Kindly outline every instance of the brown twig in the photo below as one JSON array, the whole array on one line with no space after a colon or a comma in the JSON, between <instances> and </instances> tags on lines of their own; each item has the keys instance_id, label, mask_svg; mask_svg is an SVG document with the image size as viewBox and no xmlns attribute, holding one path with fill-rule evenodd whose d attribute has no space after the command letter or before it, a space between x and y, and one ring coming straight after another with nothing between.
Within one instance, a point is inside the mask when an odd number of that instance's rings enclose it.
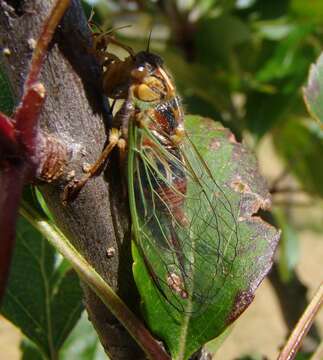
<instances>
[{"instance_id":1,"label":"brown twig","mask_svg":"<svg viewBox=\"0 0 323 360\"><path fill-rule=\"evenodd\" d=\"M271 193L275 192L280 182L284 180L289 174L290 172L288 167L287 167L283 169L283 170L272 183L270 187L270 193Z\"/></svg>"},{"instance_id":2,"label":"brown twig","mask_svg":"<svg viewBox=\"0 0 323 360\"><path fill-rule=\"evenodd\" d=\"M323 303L323 282L318 289L312 300L299 320L283 349L276 360L293 360L295 357L299 348L301 347L303 339L304 339L311 327L314 321L315 317L320 309Z\"/></svg>"}]
</instances>

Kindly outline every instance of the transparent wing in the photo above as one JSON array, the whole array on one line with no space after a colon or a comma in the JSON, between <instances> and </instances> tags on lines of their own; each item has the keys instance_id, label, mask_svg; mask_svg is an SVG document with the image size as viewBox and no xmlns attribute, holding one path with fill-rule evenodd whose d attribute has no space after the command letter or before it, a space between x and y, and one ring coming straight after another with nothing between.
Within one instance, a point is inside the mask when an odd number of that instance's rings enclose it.
<instances>
[{"instance_id":1,"label":"transparent wing","mask_svg":"<svg viewBox=\"0 0 323 360\"><path fill-rule=\"evenodd\" d=\"M231 203L227 194L231 190L227 184L219 182L212 173L213 165L205 161L187 135L178 149L163 147L149 130L137 128L133 150L135 154L134 159L134 172L133 185L135 197L135 215L138 220L138 227L135 232L135 239L150 274L162 297L178 311L200 314L204 307L217 301L217 294L231 273L236 259L239 240L239 201Z\"/></svg>"}]
</instances>

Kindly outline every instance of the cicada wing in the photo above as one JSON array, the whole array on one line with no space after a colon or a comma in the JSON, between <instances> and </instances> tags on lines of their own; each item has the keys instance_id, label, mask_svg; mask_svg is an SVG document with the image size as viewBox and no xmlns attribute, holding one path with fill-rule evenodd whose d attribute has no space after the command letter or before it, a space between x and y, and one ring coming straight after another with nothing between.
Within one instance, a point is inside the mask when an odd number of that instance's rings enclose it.
<instances>
[{"instance_id":1,"label":"cicada wing","mask_svg":"<svg viewBox=\"0 0 323 360\"><path fill-rule=\"evenodd\" d=\"M211 170L212 166L201 155L192 141L187 136L177 149L164 149L152 134L148 134L152 142L153 146L143 146L142 139L146 135L142 135L143 130L138 131L142 134L137 137L136 155L134 162L135 175L134 180L134 189L136 196L136 211L139 221L139 227L136 241L151 277L162 296L177 310L195 314L199 314L206 306L215 302L219 291L230 274L237 254L239 239L238 219L239 215L239 205L233 206L227 194L230 190L226 184L217 181ZM186 186L178 186L184 182Z\"/></svg>"}]
</instances>

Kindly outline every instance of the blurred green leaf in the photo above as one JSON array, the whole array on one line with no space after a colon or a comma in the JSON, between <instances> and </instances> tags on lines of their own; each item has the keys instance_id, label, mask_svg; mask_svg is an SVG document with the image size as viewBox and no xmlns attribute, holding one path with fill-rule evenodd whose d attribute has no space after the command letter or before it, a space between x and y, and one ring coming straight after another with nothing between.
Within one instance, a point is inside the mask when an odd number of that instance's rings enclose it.
<instances>
[{"instance_id":1,"label":"blurred green leaf","mask_svg":"<svg viewBox=\"0 0 323 360\"><path fill-rule=\"evenodd\" d=\"M290 94L280 94L282 93L273 94L254 91L248 97L246 107L246 123L248 130L255 134L257 141L268 132L273 130L277 126L279 126L285 122L290 114L296 111L301 112L299 109L303 109L299 94L298 93Z\"/></svg>"},{"instance_id":2,"label":"blurred green leaf","mask_svg":"<svg viewBox=\"0 0 323 360\"><path fill-rule=\"evenodd\" d=\"M315 20L313 21L321 22L323 18L323 2L320 0L310 0L312 1L304 0L291 0L291 4L290 6L292 11L302 18L307 18L311 21Z\"/></svg>"},{"instance_id":3,"label":"blurred green leaf","mask_svg":"<svg viewBox=\"0 0 323 360\"><path fill-rule=\"evenodd\" d=\"M89 320L88 320L86 312L83 312L82 316L65 342L60 352L59 360L69 360L73 359L82 360L104 360L108 359L100 342L98 336Z\"/></svg>"},{"instance_id":4,"label":"blurred green leaf","mask_svg":"<svg viewBox=\"0 0 323 360\"><path fill-rule=\"evenodd\" d=\"M289 222L287 217L283 210L276 208L274 212L274 216L278 226L282 231L282 235L279 244L279 251L278 264L279 274L282 281L286 283L291 280L294 274L295 267L297 264L299 257L299 245L298 236L296 231L291 223Z\"/></svg>"},{"instance_id":5,"label":"blurred green leaf","mask_svg":"<svg viewBox=\"0 0 323 360\"><path fill-rule=\"evenodd\" d=\"M292 75L293 79L289 80L289 84L292 81L297 84L289 90L293 91L301 85L307 72L308 66L310 60L309 57L311 54L307 52L304 43L307 36L313 31L314 26L310 24L299 25L292 30L286 38L279 43L272 55L257 73L257 81L266 82L284 78ZM314 56L313 52L311 56Z\"/></svg>"},{"instance_id":6,"label":"blurred green leaf","mask_svg":"<svg viewBox=\"0 0 323 360\"><path fill-rule=\"evenodd\" d=\"M285 38L294 30L296 26L293 24L287 22L285 18L279 18L279 19L255 22L253 25L258 33L260 35L266 39L270 40L275 41L281 40Z\"/></svg>"},{"instance_id":7,"label":"blurred green leaf","mask_svg":"<svg viewBox=\"0 0 323 360\"><path fill-rule=\"evenodd\" d=\"M195 107L196 111L200 110L202 113L206 110L203 109L204 104L210 107L211 114L209 112L209 116L213 113L217 111L219 113L228 109L230 105L230 101L229 94L224 87L223 84L219 84L220 81L218 75L209 71L206 67L196 63L192 64L187 62L178 54L174 52L166 52L162 54L168 67L176 78L176 83L181 94L186 98L193 98L193 101L200 101L201 103L200 107ZM195 104L188 103L188 110L191 111Z\"/></svg>"},{"instance_id":8,"label":"blurred green leaf","mask_svg":"<svg viewBox=\"0 0 323 360\"><path fill-rule=\"evenodd\" d=\"M250 18L250 16L257 19L262 19L266 20L271 19L276 19L285 15L288 13L290 0L270 0L272 1L264 0L256 0L253 5L246 8L247 9L242 9L241 13L246 13Z\"/></svg>"},{"instance_id":9,"label":"blurred green leaf","mask_svg":"<svg viewBox=\"0 0 323 360\"><path fill-rule=\"evenodd\" d=\"M312 117L319 121L323 124L323 53L322 53L315 64L312 64L310 70L308 79L306 87L303 89L304 97L305 102L308 110Z\"/></svg>"},{"instance_id":10,"label":"blurred green leaf","mask_svg":"<svg viewBox=\"0 0 323 360\"><path fill-rule=\"evenodd\" d=\"M31 340L36 344L43 355L52 358L56 357L60 348L79 318L83 309L79 281L77 276L48 243L25 219L21 218L18 220L16 245L8 285L1 309L2 314L19 328Z\"/></svg>"},{"instance_id":11,"label":"blurred green leaf","mask_svg":"<svg viewBox=\"0 0 323 360\"><path fill-rule=\"evenodd\" d=\"M231 333L233 329L234 324L230 326L224 331L224 332L214 339L209 342L205 344L204 348L213 355L218 351L226 339Z\"/></svg>"},{"instance_id":12,"label":"blurred green leaf","mask_svg":"<svg viewBox=\"0 0 323 360\"><path fill-rule=\"evenodd\" d=\"M306 353L301 351L296 354L295 360L310 360L310 359L314 360L316 359L312 357L313 353ZM319 360L318 358L317 360Z\"/></svg>"},{"instance_id":13,"label":"blurred green leaf","mask_svg":"<svg viewBox=\"0 0 323 360\"><path fill-rule=\"evenodd\" d=\"M23 201L24 201L29 204L32 208L40 214L41 214L42 218L47 219L48 221L49 217L44 209L46 206L43 209L43 203L40 202L36 190L37 188L32 185L26 185L23 190Z\"/></svg>"},{"instance_id":14,"label":"blurred green leaf","mask_svg":"<svg viewBox=\"0 0 323 360\"><path fill-rule=\"evenodd\" d=\"M244 9L248 8L252 6L256 3L257 0L237 0L236 3L236 8L239 9Z\"/></svg>"},{"instance_id":15,"label":"blurred green leaf","mask_svg":"<svg viewBox=\"0 0 323 360\"><path fill-rule=\"evenodd\" d=\"M313 30L313 25L303 25L297 27L282 41L275 47L273 52L268 56L268 60L263 63L255 78L257 84L271 85L271 91L267 92L256 90L251 91L247 97L245 122L249 130L259 138L263 136L266 132L271 131L274 126L282 123L291 116L290 114L303 112L303 107L299 91L300 86L304 83L308 69L310 59L315 56L315 52L313 48L309 47L306 42L307 37Z\"/></svg>"},{"instance_id":16,"label":"blurred green leaf","mask_svg":"<svg viewBox=\"0 0 323 360\"><path fill-rule=\"evenodd\" d=\"M215 64L220 61L224 65L228 65L228 62L233 54L233 49L237 49L238 46L246 42L250 39L250 34L248 26L238 18L231 15L227 14L216 18L207 18L200 21L195 36L195 41L197 49L197 54L199 62L200 63L214 67Z\"/></svg>"},{"instance_id":17,"label":"blurred green leaf","mask_svg":"<svg viewBox=\"0 0 323 360\"><path fill-rule=\"evenodd\" d=\"M30 341L29 342L28 338L24 338L21 343L20 347L21 351L21 360L43 360L45 359L41 353L39 351L36 345Z\"/></svg>"},{"instance_id":18,"label":"blurred green leaf","mask_svg":"<svg viewBox=\"0 0 323 360\"><path fill-rule=\"evenodd\" d=\"M43 196L40 191L39 191L37 187L32 187L34 193L38 203L42 210L49 220L54 221L53 216L50 211L47 205Z\"/></svg>"},{"instance_id":19,"label":"blurred green leaf","mask_svg":"<svg viewBox=\"0 0 323 360\"><path fill-rule=\"evenodd\" d=\"M323 132L319 125L311 121L301 120L298 118L290 118L289 120L279 126L274 132L274 143L278 152L284 160L291 172L295 175L302 185L303 189L313 194L323 196L323 167L317 164L321 164L323 149Z\"/></svg>"},{"instance_id":20,"label":"blurred green leaf","mask_svg":"<svg viewBox=\"0 0 323 360\"><path fill-rule=\"evenodd\" d=\"M254 292L271 266L272 258L279 236L277 230L252 215L269 196L264 183L258 172L255 158L246 148L234 141L231 133L209 119L203 119L197 116L186 116L186 128L192 141L207 164L213 177L209 175L199 161L195 153L188 148L186 154L197 178L202 182L194 181L188 176L187 202L185 202L184 212L189 224L189 235L185 226L176 226L176 243L181 252L181 265L176 265L176 256L162 245L163 238L156 229L157 225L152 220L145 222L139 217L136 221L140 222L138 230L134 229L135 237L145 249L145 261L141 256L133 241L134 277L143 301L143 312L151 330L159 337L164 340L174 360L188 359L190 355L211 339L220 335L246 308L254 298ZM189 289L193 286L195 296L185 299L177 297L167 285L167 274L164 263L180 267L188 271L185 280ZM170 220L158 213L158 224L167 224L162 230L166 239L173 238ZM146 266L147 260L152 268L148 272ZM161 280L157 283L156 278Z\"/></svg>"}]
</instances>

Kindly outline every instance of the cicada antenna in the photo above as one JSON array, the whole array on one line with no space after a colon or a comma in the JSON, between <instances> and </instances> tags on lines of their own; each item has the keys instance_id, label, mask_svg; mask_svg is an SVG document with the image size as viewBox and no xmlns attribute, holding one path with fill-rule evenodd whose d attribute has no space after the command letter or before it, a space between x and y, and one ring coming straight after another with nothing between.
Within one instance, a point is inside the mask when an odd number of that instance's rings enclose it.
<instances>
[{"instance_id":1,"label":"cicada antenna","mask_svg":"<svg viewBox=\"0 0 323 360\"><path fill-rule=\"evenodd\" d=\"M107 35L119 30L126 29L124 28L129 28L133 25L130 24L126 24L128 25L121 25L117 27L111 28L113 29L108 30L105 32L103 33Z\"/></svg>"},{"instance_id":2,"label":"cicada antenna","mask_svg":"<svg viewBox=\"0 0 323 360\"><path fill-rule=\"evenodd\" d=\"M93 18L95 14L93 5L91 8L91 12L88 20L88 23L91 23Z\"/></svg>"},{"instance_id":3,"label":"cicada antenna","mask_svg":"<svg viewBox=\"0 0 323 360\"><path fill-rule=\"evenodd\" d=\"M93 31L92 27L94 26L101 32L99 33L103 33L104 32L101 26L93 20L95 13L93 6L91 8L91 12L88 20L88 24L89 26L91 31L93 32Z\"/></svg>"},{"instance_id":4,"label":"cicada antenna","mask_svg":"<svg viewBox=\"0 0 323 360\"><path fill-rule=\"evenodd\" d=\"M149 53L150 51L150 45L152 32L153 28L151 28L149 33L147 45L146 52Z\"/></svg>"}]
</instances>

